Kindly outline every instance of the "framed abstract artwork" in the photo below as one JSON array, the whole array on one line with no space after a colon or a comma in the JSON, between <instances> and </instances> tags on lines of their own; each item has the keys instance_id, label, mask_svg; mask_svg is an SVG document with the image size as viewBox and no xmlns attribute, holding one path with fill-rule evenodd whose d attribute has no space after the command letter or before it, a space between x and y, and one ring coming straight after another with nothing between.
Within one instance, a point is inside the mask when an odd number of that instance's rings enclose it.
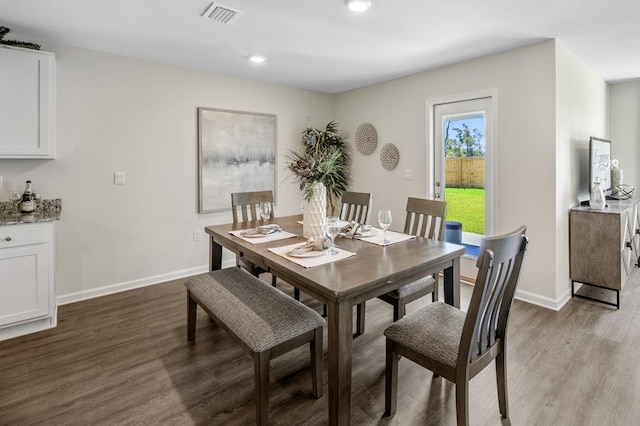
<instances>
[{"instance_id":1,"label":"framed abstract artwork","mask_svg":"<svg viewBox=\"0 0 640 426\"><path fill-rule=\"evenodd\" d=\"M231 209L231 193L267 190L273 190L275 199L275 176L277 119L277 115L198 107L198 137L199 159L198 163L199 179L199 213L217 212Z\"/></svg>"}]
</instances>

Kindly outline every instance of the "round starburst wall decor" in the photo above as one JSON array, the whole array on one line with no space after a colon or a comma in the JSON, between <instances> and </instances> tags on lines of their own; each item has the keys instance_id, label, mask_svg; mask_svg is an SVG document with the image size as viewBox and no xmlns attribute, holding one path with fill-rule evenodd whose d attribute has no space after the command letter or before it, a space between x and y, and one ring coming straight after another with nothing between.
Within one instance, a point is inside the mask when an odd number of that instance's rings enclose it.
<instances>
[{"instance_id":1,"label":"round starburst wall decor","mask_svg":"<svg viewBox=\"0 0 640 426\"><path fill-rule=\"evenodd\" d=\"M375 128L372 124L365 122L358 126L355 136L355 144L357 149L361 154L365 155L369 155L373 153L377 147L378 140L378 136L377 132Z\"/></svg>"},{"instance_id":2,"label":"round starburst wall decor","mask_svg":"<svg viewBox=\"0 0 640 426\"><path fill-rule=\"evenodd\" d=\"M380 160L383 167L385 169L388 171L392 171L398 166L399 162L400 154L398 149L395 145L391 143L386 143L382 148L380 154Z\"/></svg>"}]
</instances>

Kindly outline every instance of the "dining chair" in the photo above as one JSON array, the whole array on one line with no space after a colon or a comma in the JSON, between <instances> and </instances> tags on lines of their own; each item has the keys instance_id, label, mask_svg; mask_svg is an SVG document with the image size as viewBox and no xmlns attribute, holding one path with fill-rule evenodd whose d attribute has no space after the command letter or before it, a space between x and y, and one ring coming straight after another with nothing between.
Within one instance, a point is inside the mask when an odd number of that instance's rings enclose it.
<instances>
[{"instance_id":1,"label":"dining chair","mask_svg":"<svg viewBox=\"0 0 640 426\"><path fill-rule=\"evenodd\" d=\"M370 212L372 204L372 193L353 192L345 191L342 196L342 203L340 219L346 221L355 221L360 224L369 224ZM360 335L364 333L364 314L365 304L364 302L356 306L357 313L356 335ZM323 311L325 318L327 315L327 308L324 304Z\"/></svg>"},{"instance_id":2,"label":"dining chair","mask_svg":"<svg viewBox=\"0 0 640 426\"><path fill-rule=\"evenodd\" d=\"M352 192L347 191L342 194L340 219L344 221L355 221L360 224L368 224L370 217L370 213L372 202L372 193Z\"/></svg>"},{"instance_id":3,"label":"dining chair","mask_svg":"<svg viewBox=\"0 0 640 426\"><path fill-rule=\"evenodd\" d=\"M269 190L261 191L245 192L231 193L231 201L232 207L233 223L261 220L259 206L261 202L269 202L273 204L274 199L273 195L273 191ZM257 266L243 257L242 252L236 256L236 266L242 267L256 277L263 273L268 272ZM276 275L272 275L272 285L275 287L277 283ZM270 219L274 219L274 209L272 208L270 214Z\"/></svg>"},{"instance_id":4,"label":"dining chair","mask_svg":"<svg viewBox=\"0 0 640 426\"><path fill-rule=\"evenodd\" d=\"M407 201L404 233L442 241L444 237L444 233L446 218L446 202L440 201L409 197ZM407 304L431 293L433 302L438 301L438 273L420 279L378 297L381 300L393 305L393 322L397 321L405 315ZM362 306L358 305L357 320L362 333L364 332L365 314L365 305L363 301Z\"/></svg>"},{"instance_id":5,"label":"dining chair","mask_svg":"<svg viewBox=\"0 0 640 426\"><path fill-rule=\"evenodd\" d=\"M483 240L477 261L478 273L467 313L442 302L433 303L395 322L384 331L386 338L385 413L388 417L395 413L397 405L398 362L400 355L432 371L434 376L441 376L456 384L456 412L458 425L469 425L468 399L469 381L495 359L499 408L502 417L508 420L507 373L506 368L507 322L528 240L525 235L526 227L522 226L514 232Z\"/></svg>"}]
</instances>

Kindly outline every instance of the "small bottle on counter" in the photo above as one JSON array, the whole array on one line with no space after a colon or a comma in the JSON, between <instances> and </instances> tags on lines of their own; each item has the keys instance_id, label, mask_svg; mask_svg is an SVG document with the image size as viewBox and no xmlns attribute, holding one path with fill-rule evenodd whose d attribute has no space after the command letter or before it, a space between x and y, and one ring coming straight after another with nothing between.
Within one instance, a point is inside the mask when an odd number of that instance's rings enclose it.
<instances>
[{"instance_id":1,"label":"small bottle on counter","mask_svg":"<svg viewBox=\"0 0 640 426\"><path fill-rule=\"evenodd\" d=\"M23 213L33 213L35 205L34 206L33 193L31 187L31 181L27 179L26 183L26 187L24 192L22 196L22 200L20 204L20 211Z\"/></svg>"}]
</instances>

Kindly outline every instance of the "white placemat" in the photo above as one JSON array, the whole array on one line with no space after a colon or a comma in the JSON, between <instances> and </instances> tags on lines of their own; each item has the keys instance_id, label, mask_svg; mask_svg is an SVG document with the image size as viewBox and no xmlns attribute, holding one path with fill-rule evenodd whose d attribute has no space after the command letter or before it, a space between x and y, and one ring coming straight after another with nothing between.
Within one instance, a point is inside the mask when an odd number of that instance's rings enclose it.
<instances>
[{"instance_id":1,"label":"white placemat","mask_svg":"<svg viewBox=\"0 0 640 426\"><path fill-rule=\"evenodd\" d=\"M386 246L394 244L416 238L415 236L396 232L387 230L387 240L390 241L385 244L383 241L384 239L384 230L373 227L377 231L371 235L367 236L359 236L353 237L364 241L383 246Z\"/></svg>"},{"instance_id":2,"label":"white placemat","mask_svg":"<svg viewBox=\"0 0 640 426\"><path fill-rule=\"evenodd\" d=\"M270 251L283 257L303 267L308 268L317 266L348 258L355 255L356 253L347 251L336 247L338 254L332 255L327 254L328 249L321 251L309 251L307 257L296 257L288 255L287 253L296 248L302 247L306 243L297 243L295 244L273 248L269 248Z\"/></svg>"},{"instance_id":3,"label":"white placemat","mask_svg":"<svg viewBox=\"0 0 640 426\"><path fill-rule=\"evenodd\" d=\"M248 242L252 244L256 244L270 242L295 237L298 235L284 231L283 230L269 234L263 235L249 236L241 235L245 230L237 230L235 231L230 231L229 233Z\"/></svg>"}]
</instances>

